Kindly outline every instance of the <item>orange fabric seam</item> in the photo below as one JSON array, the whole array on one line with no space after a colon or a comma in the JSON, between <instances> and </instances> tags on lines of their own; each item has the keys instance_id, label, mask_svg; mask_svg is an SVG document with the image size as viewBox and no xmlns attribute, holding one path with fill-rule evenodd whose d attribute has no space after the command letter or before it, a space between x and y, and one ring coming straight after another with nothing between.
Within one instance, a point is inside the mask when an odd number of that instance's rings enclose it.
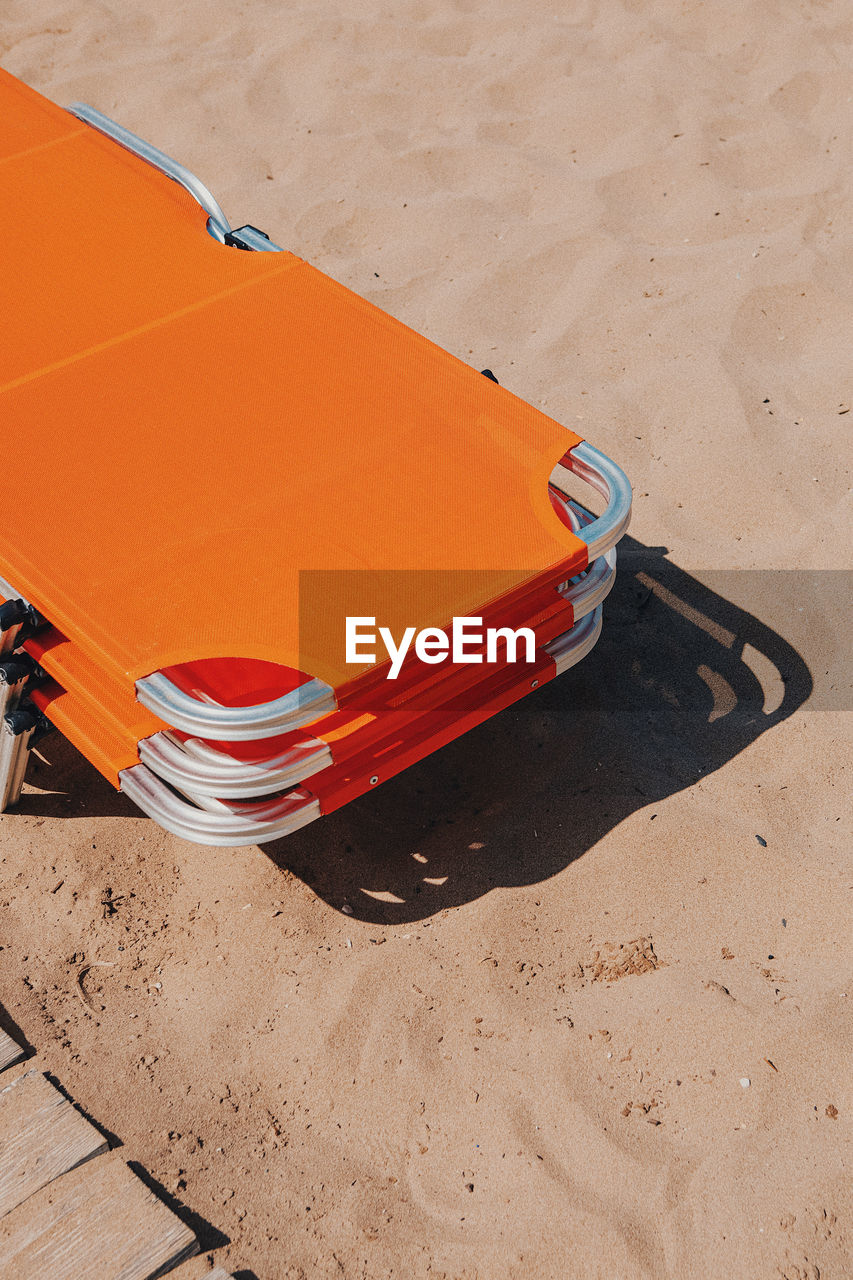
<instances>
[{"instance_id":1,"label":"orange fabric seam","mask_svg":"<svg viewBox=\"0 0 853 1280\"><path fill-rule=\"evenodd\" d=\"M73 129L67 133L34 146L12 154L0 157L0 165L19 160L24 157L47 150L85 133L89 127L83 123L79 128Z\"/></svg>"},{"instance_id":2,"label":"orange fabric seam","mask_svg":"<svg viewBox=\"0 0 853 1280\"><path fill-rule=\"evenodd\" d=\"M281 255L287 259L280 268L270 270L268 274L262 277L255 276L180 309L124 332L112 338L17 378L0 387L0 395L57 370L74 364L100 352L117 346L135 337L164 326L175 320L200 310L222 299L239 293L257 283L259 279L268 279L303 264L303 260L286 251Z\"/></svg>"}]
</instances>

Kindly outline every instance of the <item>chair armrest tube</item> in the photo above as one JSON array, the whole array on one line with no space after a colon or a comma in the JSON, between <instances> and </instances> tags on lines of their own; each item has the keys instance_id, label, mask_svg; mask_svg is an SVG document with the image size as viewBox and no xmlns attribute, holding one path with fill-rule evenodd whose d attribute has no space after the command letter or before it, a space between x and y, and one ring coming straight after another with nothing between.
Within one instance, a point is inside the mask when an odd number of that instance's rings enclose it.
<instances>
[{"instance_id":1,"label":"chair armrest tube","mask_svg":"<svg viewBox=\"0 0 853 1280\"><path fill-rule=\"evenodd\" d=\"M202 749L194 752L162 731L139 743L139 759L163 779L182 791L228 799L252 799L291 787L332 764L332 755L327 745L316 739L311 739L267 760L256 762L245 762L199 744Z\"/></svg>"},{"instance_id":2,"label":"chair armrest tube","mask_svg":"<svg viewBox=\"0 0 853 1280\"><path fill-rule=\"evenodd\" d=\"M564 463L557 466L550 480L556 489L561 489L559 471L569 470L594 488L607 499L607 507L602 515L577 531L577 536L587 544L589 562L602 555L615 545L626 531L630 522L632 499L631 485L623 470L607 456L584 440L567 453Z\"/></svg>"},{"instance_id":3,"label":"chair armrest tube","mask_svg":"<svg viewBox=\"0 0 853 1280\"><path fill-rule=\"evenodd\" d=\"M602 627L602 606L600 603L592 612L587 615L569 631L548 644L544 647L554 661L558 675L579 662L593 649L600 635Z\"/></svg>"},{"instance_id":4,"label":"chair armrest tube","mask_svg":"<svg viewBox=\"0 0 853 1280\"><path fill-rule=\"evenodd\" d=\"M279 799L246 806L238 812L212 812L196 808L179 797L143 764L122 771L120 775L121 790L147 814L168 831L192 842L219 847L234 847L263 843L280 838L310 823L320 816L320 802L304 791L289 794Z\"/></svg>"},{"instance_id":5,"label":"chair armrest tube","mask_svg":"<svg viewBox=\"0 0 853 1280\"><path fill-rule=\"evenodd\" d=\"M616 547L591 562L589 569L583 576L571 580L567 586L558 589L561 596L572 604L574 617L576 623L597 607L607 596L614 585L616 568Z\"/></svg>"},{"instance_id":6,"label":"chair armrest tube","mask_svg":"<svg viewBox=\"0 0 853 1280\"><path fill-rule=\"evenodd\" d=\"M280 698L250 706L230 707L215 703L202 702L178 688L168 677L158 671L136 681L137 700L171 726L196 737L226 741L246 741L275 736L309 723L336 710L337 703L333 688L319 680L312 679Z\"/></svg>"},{"instance_id":7,"label":"chair armrest tube","mask_svg":"<svg viewBox=\"0 0 853 1280\"><path fill-rule=\"evenodd\" d=\"M230 223L215 198L205 185L188 169L155 147L86 103L73 103L66 109L72 114L142 159L186 189L208 214L208 230L213 237L222 243L231 231Z\"/></svg>"}]
</instances>

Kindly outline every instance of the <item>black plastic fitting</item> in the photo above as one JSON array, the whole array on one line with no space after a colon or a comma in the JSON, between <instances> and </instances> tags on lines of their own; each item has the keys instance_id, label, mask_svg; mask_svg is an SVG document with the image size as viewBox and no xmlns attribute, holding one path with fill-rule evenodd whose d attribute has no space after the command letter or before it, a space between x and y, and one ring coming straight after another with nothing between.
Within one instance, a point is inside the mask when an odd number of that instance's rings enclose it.
<instances>
[{"instance_id":1,"label":"black plastic fitting","mask_svg":"<svg viewBox=\"0 0 853 1280\"><path fill-rule=\"evenodd\" d=\"M243 226L232 230L226 233L224 237L224 243L229 246L246 251L253 251L253 246L245 241L241 236L241 232L246 231L251 231L263 237L267 240L271 239L266 233L250 224L244 224Z\"/></svg>"},{"instance_id":2,"label":"black plastic fitting","mask_svg":"<svg viewBox=\"0 0 853 1280\"><path fill-rule=\"evenodd\" d=\"M0 605L0 632L4 632L25 622L29 615L29 606L21 599L11 599Z\"/></svg>"}]
</instances>

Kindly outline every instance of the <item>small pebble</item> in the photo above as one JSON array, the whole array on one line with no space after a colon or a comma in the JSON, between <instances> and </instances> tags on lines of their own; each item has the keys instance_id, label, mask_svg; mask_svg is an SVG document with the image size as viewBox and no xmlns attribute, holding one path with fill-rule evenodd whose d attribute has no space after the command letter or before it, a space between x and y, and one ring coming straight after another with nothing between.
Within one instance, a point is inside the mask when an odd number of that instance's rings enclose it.
<instances>
[{"instance_id":1,"label":"small pebble","mask_svg":"<svg viewBox=\"0 0 853 1280\"><path fill-rule=\"evenodd\" d=\"M344 914L351 915L353 914L353 910L351 906L347 903L343 904L341 909Z\"/></svg>"},{"instance_id":2,"label":"small pebble","mask_svg":"<svg viewBox=\"0 0 853 1280\"><path fill-rule=\"evenodd\" d=\"M755 838L757 840L761 847L766 848L767 846L767 841L760 835L756 834Z\"/></svg>"},{"instance_id":3,"label":"small pebble","mask_svg":"<svg viewBox=\"0 0 853 1280\"><path fill-rule=\"evenodd\" d=\"M745 1089L750 1087L751 1082L749 1078L744 1077L740 1079L740 1083L741 1087Z\"/></svg>"}]
</instances>

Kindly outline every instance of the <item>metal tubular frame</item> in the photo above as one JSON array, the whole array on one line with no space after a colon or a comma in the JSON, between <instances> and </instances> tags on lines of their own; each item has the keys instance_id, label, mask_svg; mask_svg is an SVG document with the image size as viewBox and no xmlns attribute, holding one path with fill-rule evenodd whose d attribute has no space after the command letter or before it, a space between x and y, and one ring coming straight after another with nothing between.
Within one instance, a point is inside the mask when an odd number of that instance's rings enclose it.
<instances>
[{"instance_id":1,"label":"metal tubular frame","mask_svg":"<svg viewBox=\"0 0 853 1280\"><path fill-rule=\"evenodd\" d=\"M626 531L630 523L632 499L631 485L624 471L613 461L587 441L583 441L566 454L567 465L558 464L550 478L550 483L561 492L566 481L561 479L562 473L571 472L593 487L607 499L606 511L585 527L577 531L577 536L587 543L589 560L594 560L605 553L616 544Z\"/></svg>"},{"instance_id":2,"label":"metal tubular frame","mask_svg":"<svg viewBox=\"0 0 853 1280\"><path fill-rule=\"evenodd\" d=\"M137 700L175 728L193 736L184 743L167 730L139 743L141 763L121 773L121 789L164 828L186 839L222 846L262 843L284 836L320 817L320 803L305 791L292 791L273 799L258 798L309 779L333 763L329 746L317 739L260 762L240 762L197 738L237 742L271 737L308 724L334 711L338 705L333 688L314 678L282 697L250 707L230 707L193 698L160 671L136 681ZM612 586L616 567L615 544L629 527L632 489L623 470L586 440L569 451L551 475L550 483L560 495L572 473L606 496L607 508L598 518L568 500L564 506L571 527L588 548L588 569L561 586L560 594L574 606L575 626L545 646L559 673L583 659L601 634L602 602ZM209 189L184 166L93 107L75 102L67 110L189 191L208 216L207 230L215 240L253 251L281 252L280 248L251 226L234 230ZM20 701L29 675L10 681L0 665L0 810L19 796L34 725L15 732L13 712ZM13 654L22 622L15 620L0 633L0 656ZM0 591L10 601L17 593L0 577Z\"/></svg>"},{"instance_id":3,"label":"metal tubular frame","mask_svg":"<svg viewBox=\"0 0 853 1280\"><path fill-rule=\"evenodd\" d=\"M245 799L273 793L303 781L333 763L332 753L323 741L313 738L267 760L247 762L234 758L193 737L184 742L166 730L139 742L139 759L161 778L194 800L202 796L220 799ZM600 629L600 606L615 581L616 551L612 549L595 561L588 571L571 581L560 593L573 604L575 628L545 648L558 662L559 671L579 660L583 653L562 664L560 657L565 649L572 656L580 643L578 627L581 621L598 610L599 618L597 634ZM584 640L592 633L589 627L583 634Z\"/></svg>"},{"instance_id":4,"label":"metal tubular frame","mask_svg":"<svg viewBox=\"0 0 853 1280\"><path fill-rule=\"evenodd\" d=\"M334 711L338 707L334 690L324 682L313 678L281 698L247 707L229 707L214 703L202 702L181 690L171 679L159 671L136 681L136 688L138 701L173 727L195 736L217 740L238 741L256 740L274 736L302 726Z\"/></svg>"},{"instance_id":5,"label":"metal tubular frame","mask_svg":"<svg viewBox=\"0 0 853 1280\"><path fill-rule=\"evenodd\" d=\"M594 561L587 572L579 582L572 581L567 587L560 589L560 594L572 604L575 620L578 621L598 606L606 597L614 585L616 570L616 549L612 548Z\"/></svg>"},{"instance_id":6,"label":"metal tubular frame","mask_svg":"<svg viewBox=\"0 0 853 1280\"><path fill-rule=\"evenodd\" d=\"M28 655L9 653L0 664L0 814L19 799L27 764L30 741L38 721L38 716L32 717L31 723L20 726L15 723L15 713L20 707L29 682L37 668Z\"/></svg>"},{"instance_id":7,"label":"metal tubular frame","mask_svg":"<svg viewBox=\"0 0 853 1280\"><path fill-rule=\"evenodd\" d=\"M261 762L246 762L217 751L205 743L192 740L183 743L167 732L161 732L139 742L139 759L161 778L183 792L225 799L248 799L281 791L330 766L333 762L332 754L326 743L314 738Z\"/></svg>"},{"instance_id":8,"label":"metal tubular frame","mask_svg":"<svg viewBox=\"0 0 853 1280\"><path fill-rule=\"evenodd\" d=\"M30 722L20 728L13 726L14 717L10 715L4 717L0 726L0 813L5 812L8 806L16 803L20 797L28 760L31 741L38 725L38 717L33 716Z\"/></svg>"},{"instance_id":9,"label":"metal tubular frame","mask_svg":"<svg viewBox=\"0 0 853 1280\"><path fill-rule=\"evenodd\" d=\"M593 611L588 614L568 632L558 637L544 647L554 660L558 675L581 661L591 650L599 638L602 627L602 605L598 604Z\"/></svg>"},{"instance_id":10,"label":"metal tubular frame","mask_svg":"<svg viewBox=\"0 0 853 1280\"><path fill-rule=\"evenodd\" d=\"M192 172L160 150L98 110L85 103L74 102L67 109L70 113L142 159L186 189L208 214L208 231L219 243L224 243L225 237L232 229L228 220L215 198L205 185Z\"/></svg>"},{"instance_id":11,"label":"metal tubular frame","mask_svg":"<svg viewBox=\"0 0 853 1280\"><path fill-rule=\"evenodd\" d=\"M182 799L141 763L121 773L121 789L142 810L167 830L190 841L221 847L233 847L263 843L283 837L315 820L321 815L319 801L304 792L292 792L278 800L259 802L248 810L235 804L233 812L209 812L192 806Z\"/></svg>"},{"instance_id":12,"label":"metal tubular frame","mask_svg":"<svg viewBox=\"0 0 853 1280\"><path fill-rule=\"evenodd\" d=\"M319 802L306 791L291 791L288 795L272 800L247 799L227 798L208 787L204 791L194 790L186 773L179 781L176 774L168 777L169 787L163 780L160 768L162 757L158 754L123 772L120 777L122 791L164 828L186 839L200 843L224 846L252 845L279 838L321 816ZM602 606L598 605L566 633L545 646L559 674L577 663L590 652L601 634ZM327 766L322 764L303 775L297 780L310 788L311 777Z\"/></svg>"}]
</instances>

